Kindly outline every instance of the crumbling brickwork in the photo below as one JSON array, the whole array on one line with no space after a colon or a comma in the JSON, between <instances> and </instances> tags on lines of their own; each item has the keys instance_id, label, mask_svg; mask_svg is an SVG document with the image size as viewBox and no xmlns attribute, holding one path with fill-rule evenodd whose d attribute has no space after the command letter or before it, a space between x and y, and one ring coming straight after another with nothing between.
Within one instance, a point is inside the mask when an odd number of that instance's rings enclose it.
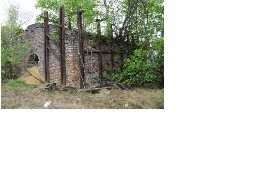
<instances>
[{"instance_id":1,"label":"crumbling brickwork","mask_svg":"<svg viewBox=\"0 0 256 192\"><path fill-rule=\"evenodd\" d=\"M66 86L80 88L80 81L79 56L78 33L74 30L70 30L66 29L65 40L65 54L66 76ZM42 24L34 24L29 26L26 30L24 35L25 41L29 43L29 48L22 63L20 66L23 70L31 65L29 59L31 55L35 54L38 58L38 68L40 73L42 77L45 77L44 66L44 30ZM91 87L99 85L99 54L96 52L98 51L95 47L95 39L85 39L85 59L85 87ZM49 49L49 66L50 82L54 82L61 85L61 71L60 54L60 50L58 40L58 27L51 25L49 27L50 34ZM103 74L112 69L111 54L105 54L102 54L103 68ZM115 54L114 59L114 64L113 64L116 69L120 64L120 56L117 54ZM101 47L103 51L111 52L111 46L103 43ZM114 51L119 50L116 46ZM91 35L86 35L87 38Z\"/></svg>"},{"instance_id":2,"label":"crumbling brickwork","mask_svg":"<svg viewBox=\"0 0 256 192\"><path fill-rule=\"evenodd\" d=\"M65 41L66 53L65 57L66 63L66 85L72 87L79 87L80 85L80 80L79 61L79 54L78 41L77 37L74 33L70 32L66 37Z\"/></svg>"}]
</instances>

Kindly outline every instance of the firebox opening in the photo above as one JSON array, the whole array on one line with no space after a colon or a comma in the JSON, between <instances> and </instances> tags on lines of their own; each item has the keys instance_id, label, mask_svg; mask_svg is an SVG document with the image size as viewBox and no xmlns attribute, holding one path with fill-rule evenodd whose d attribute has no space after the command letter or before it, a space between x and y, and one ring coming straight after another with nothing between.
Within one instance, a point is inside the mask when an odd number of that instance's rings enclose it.
<instances>
[{"instance_id":1,"label":"firebox opening","mask_svg":"<svg viewBox=\"0 0 256 192\"><path fill-rule=\"evenodd\" d=\"M33 53L33 54L29 56L28 63L29 67L38 66L39 60L38 55Z\"/></svg>"}]
</instances>

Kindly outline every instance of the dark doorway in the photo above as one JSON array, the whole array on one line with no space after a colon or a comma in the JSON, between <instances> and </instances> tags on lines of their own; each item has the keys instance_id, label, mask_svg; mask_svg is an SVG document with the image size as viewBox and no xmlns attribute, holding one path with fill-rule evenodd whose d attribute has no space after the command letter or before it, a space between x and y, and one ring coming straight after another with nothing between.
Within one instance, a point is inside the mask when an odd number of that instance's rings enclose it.
<instances>
[{"instance_id":1,"label":"dark doorway","mask_svg":"<svg viewBox=\"0 0 256 192\"><path fill-rule=\"evenodd\" d=\"M29 56L28 63L28 67L38 66L39 60L38 55L34 54L33 54Z\"/></svg>"}]
</instances>

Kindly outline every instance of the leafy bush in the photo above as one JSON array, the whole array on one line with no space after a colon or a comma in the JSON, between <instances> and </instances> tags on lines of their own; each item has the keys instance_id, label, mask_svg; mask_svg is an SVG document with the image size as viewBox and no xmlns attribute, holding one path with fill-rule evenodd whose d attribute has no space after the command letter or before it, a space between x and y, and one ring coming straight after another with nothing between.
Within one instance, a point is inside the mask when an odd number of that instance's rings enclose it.
<instances>
[{"instance_id":1,"label":"leafy bush","mask_svg":"<svg viewBox=\"0 0 256 192\"><path fill-rule=\"evenodd\" d=\"M164 76L163 72L164 58L164 52L163 47L164 43L162 38L152 42L151 47L147 49L143 48L136 49L125 61L122 68L118 70L114 73L112 77L113 79L128 85L133 86L163 86L163 80Z\"/></svg>"}]
</instances>

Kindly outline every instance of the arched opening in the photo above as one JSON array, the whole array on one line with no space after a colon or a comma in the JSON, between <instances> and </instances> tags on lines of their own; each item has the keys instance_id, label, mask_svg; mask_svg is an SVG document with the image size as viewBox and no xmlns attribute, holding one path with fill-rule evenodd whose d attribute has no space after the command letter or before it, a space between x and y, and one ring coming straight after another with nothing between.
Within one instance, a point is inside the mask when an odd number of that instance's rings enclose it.
<instances>
[{"instance_id":1,"label":"arched opening","mask_svg":"<svg viewBox=\"0 0 256 192\"><path fill-rule=\"evenodd\" d=\"M37 85L41 84L44 80L41 74L40 75L39 66L39 58L37 54L34 53L30 55L29 54L28 59L26 65L24 68L24 72L20 79L28 84L33 85Z\"/></svg>"},{"instance_id":2,"label":"arched opening","mask_svg":"<svg viewBox=\"0 0 256 192\"><path fill-rule=\"evenodd\" d=\"M33 53L33 54L29 56L28 63L28 67L38 66L39 60L38 55Z\"/></svg>"}]
</instances>

